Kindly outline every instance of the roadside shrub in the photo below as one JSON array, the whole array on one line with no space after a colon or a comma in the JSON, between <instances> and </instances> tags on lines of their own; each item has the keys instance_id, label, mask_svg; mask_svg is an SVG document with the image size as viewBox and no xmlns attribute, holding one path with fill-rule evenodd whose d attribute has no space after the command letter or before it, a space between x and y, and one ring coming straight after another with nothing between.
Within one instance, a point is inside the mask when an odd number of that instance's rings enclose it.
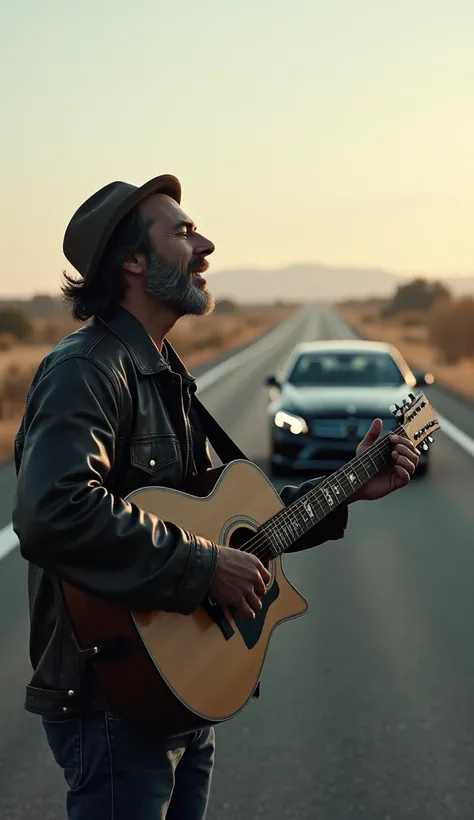
<instances>
[{"instance_id":1,"label":"roadside shrub","mask_svg":"<svg viewBox=\"0 0 474 820\"><path fill-rule=\"evenodd\" d=\"M217 299L216 301L214 313L217 314L225 314L234 313L239 310L239 306L232 300L228 298L223 298L221 299Z\"/></svg>"},{"instance_id":2,"label":"roadside shrub","mask_svg":"<svg viewBox=\"0 0 474 820\"><path fill-rule=\"evenodd\" d=\"M5 419L10 419L22 413L28 388L37 366L22 367L16 364L11 364L3 372L0 383L0 418Z\"/></svg>"},{"instance_id":3,"label":"roadside shrub","mask_svg":"<svg viewBox=\"0 0 474 820\"><path fill-rule=\"evenodd\" d=\"M0 334L0 352L5 352L11 350L14 346L16 341L14 336L10 333L2 332Z\"/></svg>"},{"instance_id":4,"label":"roadside shrub","mask_svg":"<svg viewBox=\"0 0 474 820\"><path fill-rule=\"evenodd\" d=\"M41 328L37 330L37 339L39 343L55 345L65 336L75 328L69 327L68 324L60 320L54 321L47 321Z\"/></svg>"},{"instance_id":5,"label":"roadside shrub","mask_svg":"<svg viewBox=\"0 0 474 820\"><path fill-rule=\"evenodd\" d=\"M367 311L362 315L361 319L363 324L368 324L377 323L380 319L380 314L376 311Z\"/></svg>"},{"instance_id":6,"label":"roadside shrub","mask_svg":"<svg viewBox=\"0 0 474 820\"><path fill-rule=\"evenodd\" d=\"M382 314L386 319L406 312L421 311L425 312L431 309L439 300L451 300L451 293L443 283L438 281L431 281L421 278L417 278L398 287L395 293L383 309Z\"/></svg>"},{"instance_id":7,"label":"roadside shrub","mask_svg":"<svg viewBox=\"0 0 474 820\"><path fill-rule=\"evenodd\" d=\"M464 297L456 301L443 301L435 305L430 312L427 323L429 339L438 352L442 360L447 364L453 364L464 358L474 357L474 299L470 297Z\"/></svg>"},{"instance_id":8,"label":"roadside shrub","mask_svg":"<svg viewBox=\"0 0 474 820\"><path fill-rule=\"evenodd\" d=\"M426 315L424 315L418 311L408 311L399 316L399 321L402 326L407 327L418 327L426 323Z\"/></svg>"},{"instance_id":9,"label":"roadside shrub","mask_svg":"<svg viewBox=\"0 0 474 820\"><path fill-rule=\"evenodd\" d=\"M11 335L19 341L24 341L31 335L33 328L33 324L28 314L20 309L14 308L7 308L0 311L0 333L7 333Z\"/></svg>"}]
</instances>

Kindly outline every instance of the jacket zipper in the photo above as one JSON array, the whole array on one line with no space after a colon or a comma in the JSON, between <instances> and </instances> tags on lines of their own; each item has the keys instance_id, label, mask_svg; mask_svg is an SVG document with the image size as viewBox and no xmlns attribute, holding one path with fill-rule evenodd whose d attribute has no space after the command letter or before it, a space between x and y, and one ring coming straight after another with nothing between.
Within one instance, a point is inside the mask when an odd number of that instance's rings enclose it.
<instances>
[{"instance_id":1,"label":"jacket zipper","mask_svg":"<svg viewBox=\"0 0 474 820\"><path fill-rule=\"evenodd\" d=\"M192 451L192 436L191 425L189 419L192 398L188 385L186 391L188 402L187 409L184 414L185 418L186 442L186 458L184 474L184 478L188 478L189 464L191 459L194 472L196 471L194 459L194 455Z\"/></svg>"}]
</instances>

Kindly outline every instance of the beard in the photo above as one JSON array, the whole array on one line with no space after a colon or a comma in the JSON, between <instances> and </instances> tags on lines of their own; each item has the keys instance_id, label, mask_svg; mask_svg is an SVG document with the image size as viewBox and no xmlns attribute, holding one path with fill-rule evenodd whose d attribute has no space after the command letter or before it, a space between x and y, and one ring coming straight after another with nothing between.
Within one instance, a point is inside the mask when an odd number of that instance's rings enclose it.
<instances>
[{"instance_id":1,"label":"beard","mask_svg":"<svg viewBox=\"0 0 474 820\"><path fill-rule=\"evenodd\" d=\"M215 301L206 284L195 281L193 271L201 270L206 267L206 260L202 257L193 257L188 266L187 270L183 271L182 267L178 264L169 263L155 252L150 253L146 284L146 292L152 298L172 308L179 316L188 315L205 315L211 313L215 306Z\"/></svg>"}]
</instances>

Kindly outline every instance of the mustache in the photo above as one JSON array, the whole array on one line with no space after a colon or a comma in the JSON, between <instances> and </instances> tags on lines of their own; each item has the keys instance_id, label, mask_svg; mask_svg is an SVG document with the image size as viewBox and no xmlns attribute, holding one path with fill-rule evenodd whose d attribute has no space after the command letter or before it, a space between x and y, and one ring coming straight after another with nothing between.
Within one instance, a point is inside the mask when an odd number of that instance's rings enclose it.
<instances>
[{"instance_id":1,"label":"mustache","mask_svg":"<svg viewBox=\"0 0 474 820\"><path fill-rule=\"evenodd\" d=\"M188 266L188 273L203 273L209 269L209 263L205 257L201 256L197 256L192 258Z\"/></svg>"}]
</instances>

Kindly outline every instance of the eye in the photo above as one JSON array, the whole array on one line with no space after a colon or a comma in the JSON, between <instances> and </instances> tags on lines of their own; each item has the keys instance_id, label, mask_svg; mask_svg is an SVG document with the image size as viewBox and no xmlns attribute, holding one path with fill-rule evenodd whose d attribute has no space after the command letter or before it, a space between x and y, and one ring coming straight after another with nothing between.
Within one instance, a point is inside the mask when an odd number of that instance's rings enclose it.
<instances>
[{"instance_id":1,"label":"eye","mask_svg":"<svg viewBox=\"0 0 474 820\"><path fill-rule=\"evenodd\" d=\"M177 238L178 237L187 238L188 234L186 230L176 233Z\"/></svg>"}]
</instances>

